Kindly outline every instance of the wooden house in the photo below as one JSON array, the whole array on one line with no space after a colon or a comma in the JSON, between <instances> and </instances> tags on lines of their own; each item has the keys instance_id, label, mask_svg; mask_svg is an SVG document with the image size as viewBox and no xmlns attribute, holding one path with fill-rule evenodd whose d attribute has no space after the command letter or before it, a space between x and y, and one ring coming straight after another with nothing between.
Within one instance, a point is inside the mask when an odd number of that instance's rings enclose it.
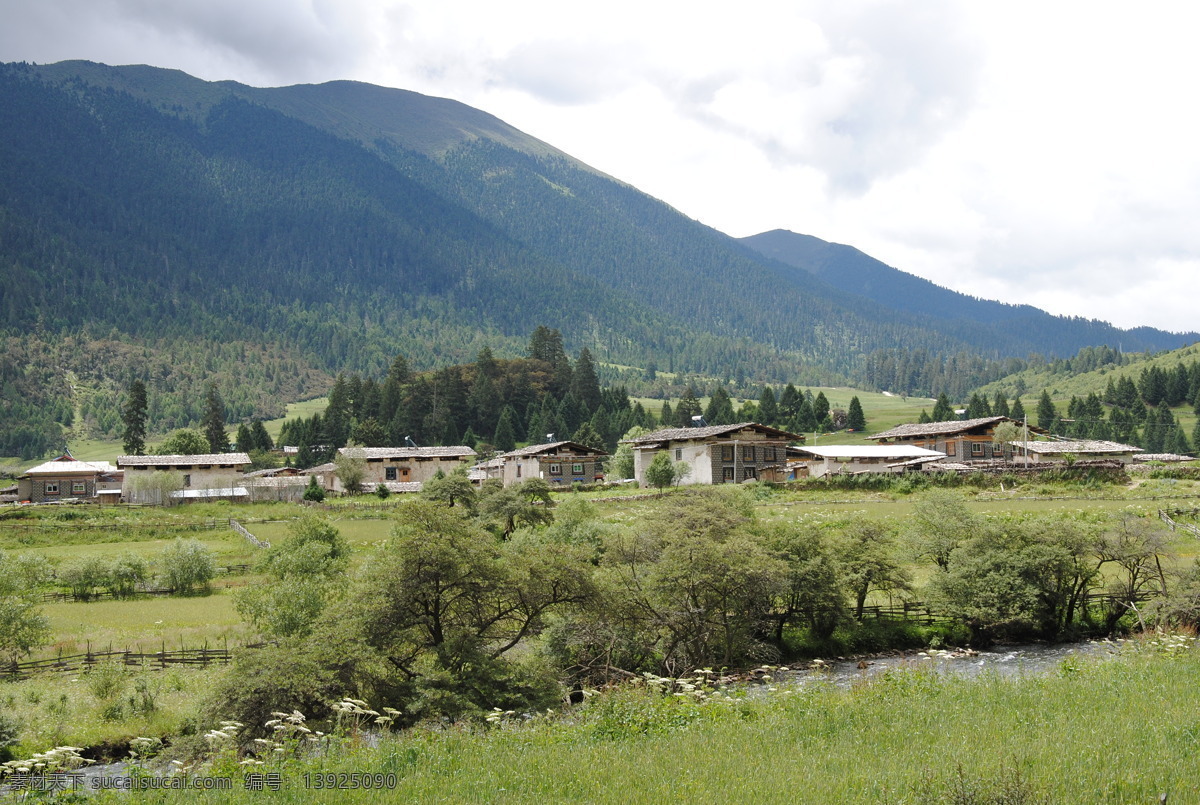
<instances>
[{"instance_id":1,"label":"wooden house","mask_svg":"<svg viewBox=\"0 0 1200 805\"><path fill-rule=\"evenodd\" d=\"M17 499L36 503L69 500L93 501L118 497L121 484L121 474L118 468L107 462L87 462L76 459L68 454L63 455L28 470L18 478Z\"/></svg>"},{"instance_id":2,"label":"wooden house","mask_svg":"<svg viewBox=\"0 0 1200 805\"><path fill-rule=\"evenodd\" d=\"M1103 440L1063 440L1059 441L1025 441L1012 442L1014 460L1023 461L1027 458L1030 463L1061 462L1069 460L1115 460L1125 464L1133 462L1135 455L1144 451L1139 447Z\"/></svg>"},{"instance_id":3,"label":"wooden house","mask_svg":"<svg viewBox=\"0 0 1200 805\"><path fill-rule=\"evenodd\" d=\"M948 456L938 451L906 444L885 444L881 445L835 445L789 448L789 453L799 453L807 465L807 477L817 478L834 474L882 473L899 473L922 470L928 464L945 461ZM805 477L800 472L796 477Z\"/></svg>"},{"instance_id":4,"label":"wooden house","mask_svg":"<svg viewBox=\"0 0 1200 805\"><path fill-rule=\"evenodd\" d=\"M633 448L635 477L639 486L647 486L645 472L658 453L666 451L673 463L684 462L690 469L681 484L711 484L738 483L759 478L768 471L774 472L785 464L787 443L802 440L800 435L752 422L744 422L739 424L662 429L628 441Z\"/></svg>"},{"instance_id":5,"label":"wooden house","mask_svg":"<svg viewBox=\"0 0 1200 805\"><path fill-rule=\"evenodd\" d=\"M122 497L126 502L164 502L158 499L142 501L138 499L139 480L157 472L176 472L181 476L181 491L192 490L229 490L242 487L243 477L251 462L247 453L221 453L217 454L131 456L118 456L117 467L123 470ZM178 496L189 500L200 496L193 494ZM231 492L227 497L237 497Z\"/></svg>"},{"instance_id":6,"label":"wooden house","mask_svg":"<svg viewBox=\"0 0 1200 805\"><path fill-rule=\"evenodd\" d=\"M403 447L348 447L339 449L339 454L360 457L365 461L366 472L361 487L366 491L374 490L381 484L393 491L419 491L422 484L431 479L440 471L445 475L475 459L476 453L471 447L459 446ZM336 467L324 476L333 491L344 491L336 477Z\"/></svg>"},{"instance_id":7,"label":"wooden house","mask_svg":"<svg viewBox=\"0 0 1200 805\"><path fill-rule=\"evenodd\" d=\"M559 441L532 445L505 453L485 465L485 477L498 477L506 487L530 478L540 478L553 485L570 485L577 482L587 484L604 481L602 462L607 453L572 441Z\"/></svg>"},{"instance_id":8,"label":"wooden house","mask_svg":"<svg viewBox=\"0 0 1200 805\"><path fill-rule=\"evenodd\" d=\"M1043 429L1022 423L1005 416L994 416L981 418L917 424L904 424L867 438L883 444L899 444L936 450L957 461L988 460L1005 458L1004 446L995 444L994 434L996 429L1001 423L1008 422L1026 428L1030 434L1044 435L1048 432Z\"/></svg>"}]
</instances>

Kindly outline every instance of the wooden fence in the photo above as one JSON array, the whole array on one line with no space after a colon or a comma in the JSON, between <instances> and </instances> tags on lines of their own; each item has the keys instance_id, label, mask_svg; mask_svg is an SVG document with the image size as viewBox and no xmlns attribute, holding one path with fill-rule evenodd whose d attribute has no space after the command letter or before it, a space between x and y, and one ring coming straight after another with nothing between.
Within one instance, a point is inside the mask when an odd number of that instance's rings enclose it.
<instances>
[{"instance_id":1,"label":"wooden fence","mask_svg":"<svg viewBox=\"0 0 1200 805\"><path fill-rule=\"evenodd\" d=\"M42 593L42 601L47 602L76 601L93 601L107 599L118 599L123 597L108 590L93 591L85 596L79 596L70 592L50 592ZM169 596L176 592L173 588L159 587L143 587L134 591L128 598L136 598L142 596ZM254 567L249 564L237 564L217 568L217 575L236 575L248 572ZM237 586L228 584L223 586Z\"/></svg>"},{"instance_id":2,"label":"wooden fence","mask_svg":"<svg viewBox=\"0 0 1200 805\"><path fill-rule=\"evenodd\" d=\"M127 649L94 652L89 649L83 653L47 659L8 663L0 666L0 677L12 680L26 678L40 673L55 672L86 672L99 665L110 663L152 670L163 670L170 667L189 666L206 667L213 664L228 664L233 656L227 645L221 648L211 648L206 644L203 648L171 651L163 650L156 652L138 652Z\"/></svg>"},{"instance_id":3,"label":"wooden fence","mask_svg":"<svg viewBox=\"0 0 1200 805\"><path fill-rule=\"evenodd\" d=\"M229 528L240 534L258 548L267 549L271 549L271 544L269 541L259 540L239 522L231 518L228 521Z\"/></svg>"},{"instance_id":4,"label":"wooden fence","mask_svg":"<svg viewBox=\"0 0 1200 805\"><path fill-rule=\"evenodd\" d=\"M1193 509L1189 510L1163 510L1159 509L1158 514L1159 518L1169 526L1172 531L1181 530L1195 537L1200 538L1200 528L1195 525L1188 523L1177 522L1174 518L1176 516L1188 515L1194 517L1200 514L1200 510Z\"/></svg>"}]
</instances>

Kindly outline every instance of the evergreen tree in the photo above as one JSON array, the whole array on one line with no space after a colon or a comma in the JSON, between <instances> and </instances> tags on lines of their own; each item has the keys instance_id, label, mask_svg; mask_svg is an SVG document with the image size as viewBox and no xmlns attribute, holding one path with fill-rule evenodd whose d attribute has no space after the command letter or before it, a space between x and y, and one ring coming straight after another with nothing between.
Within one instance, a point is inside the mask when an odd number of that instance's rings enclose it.
<instances>
[{"instance_id":1,"label":"evergreen tree","mask_svg":"<svg viewBox=\"0 0 1200 805\"><path fill-rule=\"evenodd\" d=\"M702 415L701 405L698 399L696 390L693 386L689 386L686 391L675 410L675 418L676 422L679 427L693 427L693 417Z\"/></svg>"},{"instance_id":2,"label":"evergreen tree","mask_svg":"<svg viewBox=\"0 0 1200 805\"><path fill-rule=\"evenodd\" d=\"M1023 404L1020 397L1014 398L1012 407L1009 416L1013 419L1019 421L1024 421L1026 414Z\"/></svg>"},{"instance_id":3,"label":"evergreen tree","mask_svg":"<svg viewBox=\"0 0 1200 805\"><path fill-rule=\"evenodd\" d=\"M235 444L238 451L248 453L252 450L256 449L250 429L245 423L240 423L237 428L235 438Z\"/></svg>"},{"instance_id":4,"label":"evergreen tree","mask_svg":"<svg viewBox=\"0 0 1200 805\"><path fill-rule=\"evenodd\" d=\"M847 414L847 426L850 430L857 431L865 431L867 424L862 406L858 397L854 395L850 401Z\"/></svg>"},{"instance_id":5,"label":"evergreen tree","mask_svg":"<svg viewBox=\"0 0 1200 805\"><path fill-rule=\"evenodd\" d=\"M726 425L735 423L735 415L731 399L728 393L722 385L717 385L710 397L709 403L703 414L704 418L708 425Z\"/></svg>"},{"instance_id":6,"label":"evergreen tree","mask_svg":"<svg viewBox=\"0 0 1200 805\"><path fill-rule=\"evenodd\" d=\"M574 396L585 409L589 415L597 410L601 403L601 390L593 359L589 350L585 346L580 352L573 371L571 381L571 391Z\"/></svg>"},{"instance_id":7,"label":"evergreen tree","mask_svg":"<svg viewBox=\"0 0 1200 805\"><path fill-rule=\"evenodd\" d=\"M123 448L126 455L143 455L145 451L146 427L148 406L146 389L144 384L141 380L135 379L130 384L128 401L121 416L125 426L123 434Z\"/></svg>"},{"instance_id":8,"label":"evergreen tree","mask_svg":"<svg viewBox=\"0 0 1200 805\"><path fill-rule=\"evenodd\" d=\"M812 404L812 409L814 418L820 426L829 417L830 407L829 403L823 392L819 391L815 397Z\"/></svg>"},{"instance_id":9,"label":"evergreen tree","mask_svg":"<svg viewBox=\"0 0 1200 805\"><path fill-rule=\"evenodd\" d=\"M1047 390L1043 390L1037 408L1036 416L1037 420L1037 427L1045 429L1049 429L1058 417L1058 413L1056 408L1051 400Z\"/></svg>"},{"instance_id":10,"label":"evergreen tree","mask_svg":"<svg viewBox=\"0 0 1200 805\"><path fill-rule=\"evenodd\" d=\"M501 411L492 441L496 449L505 452L511 451L516 448L515 431L516 414L511 407L506 405Z\"/></svg>"},{"instance_id":11,"label":"evergreen tree","mask_svg":"<svg viewBox=\"0 0 1200 805\"><path fill-rule=\"evenodd\" d=\"M995 396L992 406L992 415L997 416L1011 416L1009 406L1006 398L1003 393L998 391Z\"/></svg>"},{"instance_id":12,"label":"evergreen tree","mask_svg":"<svg viewBox=\"0 0 1200 805\"><path fill-rule=\"evenodd\" d=\"M667 428L676 427L676 423L673 410L670 405L669 401L664 401L659 416L659 421L662 427Z\"/></svg>"},{"instance_id":13,"label":"evergreen tree","mask_svg":"<svg viewBox=\"0 0 1200 805\"><path fill-rule=\"evenodd\" d=\"M794 385L789 383L785 388L779 399L779 415L781 421L792 422L799 412L800 405L803 398Z\"/></svg>"},{"instance_id":14,"label":"evergreen tree","mask_svg":"<svg viewBox=\"0 0 1200 805\"><path fill-rule=\"evenodd\" d=\"M571 440L577 443L594 449L600 451L607 452L603 437L593 428L589 422L584 422L572 435Z\"/></svg>"},{"instance_id":15,"label":"evergreen tree","mask_svg":"<svg viewBox=\"0 0 1200 805\"><path fill-rule=\"evenodd\" d=\"M797 406L797 412L790 424L790 429L794 432L800 433L815 432L819 423L815 417L811 403L806 396L800 395Z\"/></svg>"},{"instance_id":16,"label":"evergreen tree","mask_svg":"<svg viewBox=\"0 0 1200 805\"><path fill-rule=\"evenodd\" d=\"M985 397L975 392L969 399L966 414L966 419L972 419L983 418L992 416L991 410Z\"/></svg>"},{"instance_id":17,"label":"evergreen tree","mask_svg":"<svg viewBox=\"0 0 1200 805\"><path fill-rule=\"evenodd\" d=\"M775 395L771 388L767 386L763 390L760 396L758 405L759 411L760 424L772 426L776 425L779 420L779 409Z\"/></svg>"},{"instance_id":18,"label":"evergreen tree","mask_svg":"<svg viewBox=\"0 0 1200 805\"><path fill-rule=\"evenodd\" d=\"M918 424L925 424L930 423L933 421L929 413L923 408L918 418Z\"/></svg>"},{"instance_id":19,"label":"evergreen tree","mask_svg":"<svg viewBox=\"0 0 1200 805\"><path fill-rule=\"evenodd\" d=\"M946 394L943 391L937 398L930 418L933 422L954 421L957 417Z\"/></svg>"},{"instance_id":20,"label":"evergreen tree","mask_svg":"<svg viewBox=\"0 0 1200 805\"><path fill-rule=\"evenodd\" d=\"M329 401L324 418L326 435L329 446L335 450L347 445L350 437L352 418L352 401L350 397L348 381L344 374L338 373L329 395Z\"/></svg>"},{"instance_id":21,"label":"evergreen tree","mask_svg":"<svg viewBox=\"0 0 1200 805\"><path fill-rule=\"evenodd\" d=\"M273 442L261 419L255 419L251 426L251 437L255 449L263 451L271 451L274 447Z\"/></svg>"},{"instance_id":22,"label":"evergreen tree","mask_svg":"<svg viewBox=\"0 0 1200 805\"><path fill-rule=\"evenodd\" d=\"M228 448L228 436L226 432L225 421L224 404L220 395L217 390L215 383L210 383L206 392L204 406L204 414L202 420L202 430L212 453L224 453Z\"/></svg>"}]
</instances>

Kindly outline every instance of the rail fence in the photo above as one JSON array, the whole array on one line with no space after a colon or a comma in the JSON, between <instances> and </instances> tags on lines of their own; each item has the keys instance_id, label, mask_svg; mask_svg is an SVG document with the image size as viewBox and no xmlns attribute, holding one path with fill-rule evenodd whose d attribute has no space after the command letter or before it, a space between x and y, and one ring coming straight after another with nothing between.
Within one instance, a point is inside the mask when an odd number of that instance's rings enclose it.
<instances>
[{"instance_id":1,"label":"rail fence","mask_svg":"<svg viewBox=\"0 0 1200 805\"><path fill-rule=\"evenodd\" d=\"M86 672L97 666L110 663L147 670L163 670L174 667L205 667L215 664L228 664L234 655L227 644L220 648L211 648L206 644L201 648L189 649L185 648L169 651L164 648L156 652L141 652L128 649L118 650L92 651L89 644L88 650L82 653L46 659L0 664L0 679L17 680L43 673L59 672L63 673ZM243 648L259 648L266 644L248 644Z\"/></svg>"},{"instance_id":2,"label":"rail fence","mask_svg":"<svg viewBox=\"0 0 1200 805\"><path fill-rule=\"evenodd\" d=\"M1169 526L1172 531L1180 530L1200 539L1200 528L1193 524L1175 521L1174 517L1185 515L1195 517L1200 514L1200 509L1181 509L1165 510L1159 509L1158 514L1159 518Z\"/></svg>"},{"instance_id":3,"label":"rail fence","mask_svg":"<svg viewBox=\"0 0 1200 805\"><path fill-rule=\"evenodd\" d=\"M271 544L269 541L261 540L256 537L240 523L236 520L230 518L228 521L229 528L240 534L255 546L262 549L271 549Z\"/></svg>"}]
</instances>

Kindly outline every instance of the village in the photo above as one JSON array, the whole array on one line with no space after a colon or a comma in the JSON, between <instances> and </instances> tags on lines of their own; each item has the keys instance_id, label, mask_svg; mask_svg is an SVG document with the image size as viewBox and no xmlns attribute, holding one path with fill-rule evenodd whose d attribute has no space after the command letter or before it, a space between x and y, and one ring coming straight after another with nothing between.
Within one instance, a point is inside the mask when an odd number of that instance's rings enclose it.
<instances>
[{"instance_id":1,"label":"village","mask_svg":"<svg viewBox=\"0 0 1200 805\"><path fill-rule=\"evenodd\" d=\"M111 462L78 460L66 453L23 472L14 487L0 490L0 501L30 503L166 504L221 500L240 502L300 500L314 482L325 494L342 495L360 492L417 493L432 479L462 471L476 488L490 481L509 486L532 478L544 480L553 490L609 483L631 483L643 488L654 485L647 474L656 456L665 454L674 468L673 485L715 485L758 481L777 483L839 475L1037 471L1063 465L1120 468L1136 463L1170 463L1195 461L1190 455L1147 453L1141 448L1106 440L1080 440L1055 437L1046 430L1004 415L951 421L900 425L866 438L862 444L807 446L803 435L752 422L710 426L697 416L693 427L659 429L626 441L633 454L633 478L612 478L606 472L607 453L570 440L549 441L483 457L467 446L342 447L337 455L362 466L348 486L334 461L307 468L252 469L250 455L239 452L187 455L124 455ZM143 481L164 473L174 473L177 489Z\"/></svg>"}]
</instances>

